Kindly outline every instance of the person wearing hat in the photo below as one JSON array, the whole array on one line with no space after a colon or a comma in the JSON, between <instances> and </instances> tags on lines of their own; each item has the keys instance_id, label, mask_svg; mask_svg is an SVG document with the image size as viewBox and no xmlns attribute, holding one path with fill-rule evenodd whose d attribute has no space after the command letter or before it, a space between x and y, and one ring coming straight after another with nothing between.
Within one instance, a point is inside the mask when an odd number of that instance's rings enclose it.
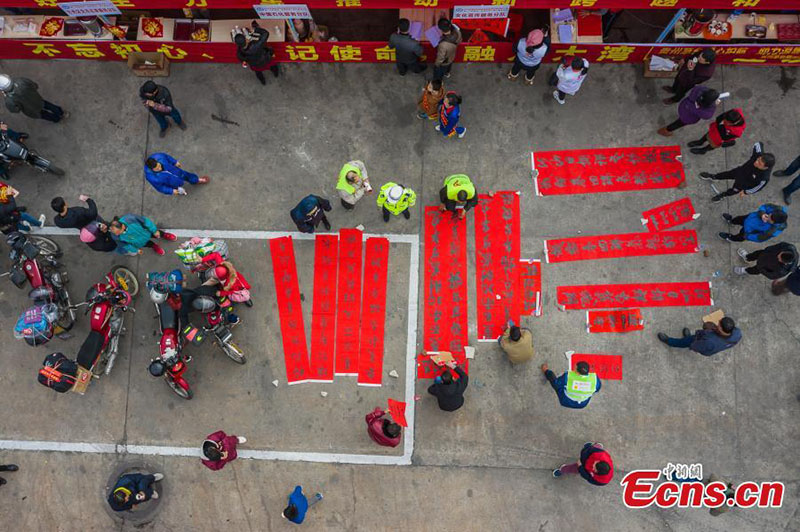
<instances>
[{"instance_id":1,"label":"person wearing hat","mask_svg":"<svg viewBox=\"0 0 800 532\"><path fill-rule=\"evenodd\" d=\"M716 54L712 48L706 48L693 54L687 58L679 60L679 68L676 77L672 86L663 86L662 89L674 95L663 100L665 104L677 103L694 87L708 80L713 76L715 69L715 60Z\"/></svg>"},{"instance_id":2,"label":"person wearing hat","mask_svg":"<svg viewBox=\"0 0 800 532\"><path fill-rule=\"evenodd\" d=\"M411 189L395 183L389 182L381 187L377 200L377 205L382 208L383 218L384 222L388 222L391 214L396 216L402 214L407 220L411 218L409 208L414 206L416 201L416 193Z\"/></svg>"},{"instance_id":3,"label":"person wearing hat","mask_svg":"<svg viewBox=\"0 0 800 532\"><path fill-rule=\"evenodd\" d=\"M498 339L498 343L507 356L509 361L513 364L517 364L526 362L534 356L534 350L532 342L532 334L529 329L516 326L513 322L509 322L508 326L502 335Z\"/></svg>"},{"instance_id":4,"label":"person wearing hat","mask_svg":"<svg viewBox=\"0 0 800 532\"><path fill-rule=\"evenodd\" d=\"M462 41L462 35L459 28L447 18L440 18L437 24L437 27L441 34L441 39L436 47L437 53L434 65L434 70L433 79L439 79L445 77L449 78L451 69L456 57L457 47Z\"/></svg>"},{"instance_id":5,"label":"person wearing hat","mask_svg":"<svg viewBox=\"0 0 800 532\"><path fill-rule=\"evenodd\" d=\"M587 60L579 57L574 57L568 67L567 65L567 56L563 57L559 66L549 80L549 85L557 87L553 94L554 99L562 106L565 102L565 95L568 94L574 96L580 88L588 73L589 63Z\"/></svg>"},{"instance_id":6,"label":"person wearing hat","mask_svg":"<svg viewBox=\"0 0 800 532\"><path fill-rule=\"evenodd\" d=\"M322 223L326 230L331 230L331 225L325 214L326 211L331 211L332 207L329 200L315 195L308 195L299 202L295 208L290 211L290 215L297 227L299 231L306 233L314 233L316 228Z\"/></svg>"},{"instance_id":7,"label":"person wearing hat","mask_svg":"<svg viewBox=\"0 0 800 532\"><path fill-rule=\"evenodd\" d=\"M154 117L160 128L159 137L164 138L169 125L166 118L168 115L181 130L185 130L187 126L183 120L179 111L174 105L170 91L164 86L158 85L151 80L147 80L140 88L140 94L143 104Z\"/></svg>"},{"instance_id":8,"label":"person wearing hat","mask_svg":"<svg viewBox=\"0 0 800 532\"><path fill-rule=\"evenodd\" d=\"M154 483L162 480L165 476L160 473L150 474L130 473L120 476L112 490L109 494L107 500L112 510L119 512L130 510L136 505L151 499L158 499L159 495L153 487Z\"/></svg>"},{"instance_id":9,"label":"person wearing hat","mask_svg":"<svg viewBox=\"0 0 800 532\"><path fill-rule=\"evenodd\" d=\"M755 242L764 242L780 234L786 229L788 216L786 208L773 204L768 203L759 207L757 211L744 215L734 217L727 213L723 213L722 217L730 224L742 226L740 232L735 235L725 232L719 232L720 238L729 241L736 241L740 242L746 239Z\"/></svg>"},{"instance_id":10,"label":"person wearing hat","mask_svg":"<svg viewBox=\"0 0 800 532\"><path fill-rule=\"evenodd\" d=\"M465 218L466 212L477 205L478 199L475 187L468 176L464 174L454 174L445 178L439 193L440 205L439 209L441 213L446 210L455 213L458 209L458 213L459 218Z\"/></svg>"},{"instance_id":11,"label":"person wearing hat","mask_svg":"<svg viewBox=\"0 0 800 532\"><path fill-rule=\"evenodd\" d=\"M251 286L241 273L236 270L230 261L224 260L222 256L217 252L213 252L203 257L202 263L212 265L207 271L206 280L203 284L205 286L216 286L218 287L215 293L216 297L227 297L232 301L238 303L244 303L249 307L253 306L249 290Z\"/></svg>"},{"instance_id":12,"label":"person wearing hat","mask_svg":"<svg viewBox=\"0 0 800 532\"><path fill-rule=\"evenodd\" d=\"M79 237L82 242L86 243L88 247L95 251L104 252L108 252L115 251L117 247L117 243L109 232L109 226L103 221L96 220L89 223L80 229L80 233Z\"/></svg>"},{"instance_id":13,"label":"person wearing hat","mask_svg":"<svg viewBox=\"0 0 800 532\"><path fill-rule=\"evenodd\" d=\"M341 200L341 204L345 209L350 210L354 208L356 203L367 193L371 192L372 190L364 163L358 160L353 160L345 164L340 171L336 187Z\"/></svg>"},{"instance_id":14,"label":"person wearing hat","mask_svg":"<svg viewBox=\"0 0 800 532\"><path fill-rule=\"evenodd\" d=\"M448 91L445 96L439 109L439 124L435 125L435 130L441 133L448 138L456 137L460 139L464 137L466 132L466 128L458 125L460 117L460 105L462 102L462 97L454 91Z\"/></svg>"},{"instance_id":15,"label":"person wearing hat","mask_svg":"<svg viewBox=\"0 0 800 532\"><path fill-rule=\"evenodd\" d=\"M581 409L587 406L594 394L601 390L601 382L596 373L590 371L589 363L581 361L576 364L576 371L569 370L557 378L546 363L541 365L540 369L556 393L561 405L568 408Z\"/></svg>"},{"instance_id":16,"label":"person wearing hat","mask_svg":"<svg viewBox=\"0 0 800 532\"><path fill-rule=\"evenodd\" d=\"M401 18L398 23L398 30L390 36L388 43L388 47L396 50L396 64L399 75L404 76L409 69L414 73L422 73L427 69L427 65L420 62L420 57L425 53L421 44L409 34L410 22L407 18Z\"/></svg>"},{"instance_id":17,"label":"person wearing hat","mask_svg":"<svg viewBox=\"0 0 800 532\"><path fill-rule=\"evenodd\" d=\"M397 447L401 440L401 436L402 428L399 424L395 423L384 417L387 412L377 406L373 411L366 415L366 421L369 437L379 445L390 447Z\"/></svg>"},{"instance_id":18,"label":"person wearing hat","mask_svg":"<svg viewBox=\"0 0 800 532\"><path fill-rule=\"evenodd\" d=\"M672 136L674 131L687 125L694 124L702 120L708 120L712 118L718 106L721 102L719 99L719 93L714 89L702 86L695 86L689 93L680 103L678 109L678 118L674 121L666 126L659 129L657 133L666 137Z\"/></svg>"},{"instance_id":19,"label":"person wearing hat","mask_svg":"<svg viewBox=\"0 0 800 532\"><path fill-rule=\"evenodd\" d=\"M14 231L23 231L27 232L35 228L43 227L46 219L45 215L42 213L38 219L27 213L27 207L16 205L16 199L21 193L13 187L0 181L0 228L3 233L7 234Z\"/></svg>"},{"instance_id":20,"label":"person wearing hat","mask_svg":"<svg viewBox=\"0 0 800 532\"><path fill-rule=\"evenodd\" d=\"M21 77L13 78L5 74L0 74L0 88L5 98L5 104L8 110L13 113L21 112L31 118L48 120L55 123L69 116L69 112L65 112L61 107L46 100L38 93L38 84L27 78Z\"/></svg>"},{"instance_id":21,"label":"person wearing hat","mask_svg":"<svg viewBox=\"0 0 800 532\"><path fill-rule=\"evenodd\" d=\"M549 50L551 40L547 29L543 30L536 29L529 32L527 36L519 39L516 48L516 53L513 65L507 76L509 80L516 80L521 70L525 70L525 81L528 85L532 85L537 71L541 64L542 60Z\"/></svg>"},{"instance_id":22,"label":"person wearing hat","mask_svg":"<svg viewBox=\"0 0 800 532\"><path fill-rule=\"evenodd\" d=\"M202 445L202 452L205 459L201 459L201 463L213 471L217 471L221 469L228 463L234 461L237 457L237 445L245 443L248 440L244 437L232 435L227 435L224 431L220 430L207 436Z\"/></svg>"},{"instance_id":23,"label":"person wearing hat","mask_svg":"<svg viewBox=\"0 0 800 532\"><path fill-rule=\"evenodd\" d=\"M273 60L273 52L272 48L266 46L269 36L268 30L261 28L255 19L251 24L254 37L247 39L243 33L237 33L233 39L237 47L237 58L241 61L244 68L248 68L255 73L255 75L262 85L266 85L266 80L262 71L269 69L276 79L279 75L279 67Z\"/></svg>"},{"instance_id":24,"label":"person wearing hat","mask_svg":"<svg viewBox=\"0 0 800 532\"><path fill-rule=\"evenodd\" d=\"M194 185L208 183L210 179L208 176L201 176L185 171L178 160L163 152L159 152L151 155L146 159L145 164L144 171L146 179L158 192L168 195L186 195L187 193L183 186L186 182Z\"/></svg>"}]
</instances>

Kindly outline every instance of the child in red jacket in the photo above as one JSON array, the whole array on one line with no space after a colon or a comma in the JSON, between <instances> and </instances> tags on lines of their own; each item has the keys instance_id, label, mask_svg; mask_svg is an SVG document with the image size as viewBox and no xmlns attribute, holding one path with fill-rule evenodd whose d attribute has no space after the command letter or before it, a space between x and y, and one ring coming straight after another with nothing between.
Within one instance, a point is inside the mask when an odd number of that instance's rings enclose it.
<instances>
[{"instance_id":1,"label":"child in red jacket","mask_svg":"<svg viewBox=\"0 0 800 532\"><path fill-rule=\"evenodd\" d=\"M217 431L207 436L202 446L203 455L206 459L201 460L205 466L214 471L220 470L229 462L234 461L237 457L236 446L247 442L246 438L233 435L228 435L223 431Z\"/></svg>"}]
</instances>

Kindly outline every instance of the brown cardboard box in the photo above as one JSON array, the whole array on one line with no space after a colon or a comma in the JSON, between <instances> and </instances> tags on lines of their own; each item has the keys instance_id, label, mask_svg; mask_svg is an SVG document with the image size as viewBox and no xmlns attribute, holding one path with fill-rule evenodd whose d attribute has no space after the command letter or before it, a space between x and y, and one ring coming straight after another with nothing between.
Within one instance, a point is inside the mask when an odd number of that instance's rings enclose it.
<instances>
[{"instance_id":1,"label":"brown cardboard box","mask_svg":"<svg viewBox=\"0 0 800 532\"><path fill-rule=\"evenodd\" d=\"M720 309L719 309L703 317L703 323L709 322L719 326L721 319L725 317L724 312Z\"/></svg>"},{"instance_id":2,"label":"brown cardboard box","mask_svg":"<svg viewBox=\"0 0 800 532\"><path fill-rule=\"evenodd\" d=\"M92 378L92 372L83 368L78 365L78 371L76 381L72 391L82 395L84 394Z\"/></svg>"},{"instance_id":3,"label":"brown cardboard box","mask_svg":"<svg viewBox=\"0 0 800 532\"><path fill-rule=\"evenodd\" d=\"M134 75L144 77L164 77L169 76L170 64L169 60L162 52L131 52L128 56L128 65Z\"/></svg>"}]
</instances>

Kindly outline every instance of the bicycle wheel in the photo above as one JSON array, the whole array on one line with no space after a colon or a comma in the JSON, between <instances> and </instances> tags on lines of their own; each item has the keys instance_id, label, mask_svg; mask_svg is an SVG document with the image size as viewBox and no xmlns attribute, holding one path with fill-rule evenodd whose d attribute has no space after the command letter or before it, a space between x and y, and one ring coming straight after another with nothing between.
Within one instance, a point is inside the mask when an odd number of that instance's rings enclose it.
<instances>
[{"instance_id":1,"label":"bicycle wheel","mask_svg":"<svg viewBox=\"0 0 800 532\"><path fill-rule=\"evenodd\" d=\"M169 386L173 391L178 396L187 400L191 400L193 396L193 393L191 389L185 389L173 381L167 378L167 382Z\"/></svg>"},{"instance_id":2,"label":"bicycle wheel","mask_svg":"<svg viewBox=\"0 0 800 532\"><path fill-rule=\"evenodd\" d=\"M134 297L138 294L139 288L139 284L135 274L131 270L123 266L119 265L113 267L111 271L111 275L115 282L132 297Z\"/></svg>"},{"instance_id":3,"label":"bicycle wheel","mask_svg":"<svg viewBox=\"0 0 800 532\"><path fill-rule=\"evenodd\" d=\"M63 253L59 245L54 241L46 237L35 235L27 235L27 239L39 249L42 255L46 255L55 258L61 257Z\"/></svg>"},{"instance_id":4,"label":"bicycle wheel","mask_svg":"<svg viewBox=\"0 0 800 532\"><path fill-rule=\"evenodd\" d=\"M246 364L246 358L242 350L235 343L231 342L226 342L221 344L221 347L225 354L234 361L239 364Z\"/></svg>"}]
</instances>

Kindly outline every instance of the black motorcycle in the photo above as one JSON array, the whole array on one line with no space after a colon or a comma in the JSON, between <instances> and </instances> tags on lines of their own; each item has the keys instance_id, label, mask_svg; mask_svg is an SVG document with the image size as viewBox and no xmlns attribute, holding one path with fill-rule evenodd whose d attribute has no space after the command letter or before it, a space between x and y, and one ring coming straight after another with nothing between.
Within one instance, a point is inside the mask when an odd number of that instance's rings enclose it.
<instances>
[{"instance_id":1,"label":"black motorcycle","mask_svg":"<svg viewBox=\"0 0 800 532\"><path fill-rule=\"evenodd\" d=\"M2 164L7 168L5 178L9 178L8 172L14 166L21 164L26 164L42 172L51 173L57 176L62 176L65 174L64 170L52 164L52 162L26 147L21 136L18 135L16 140L11 137L6 130L0 130L0 164Z\"/></svg>"}]
</instances>

